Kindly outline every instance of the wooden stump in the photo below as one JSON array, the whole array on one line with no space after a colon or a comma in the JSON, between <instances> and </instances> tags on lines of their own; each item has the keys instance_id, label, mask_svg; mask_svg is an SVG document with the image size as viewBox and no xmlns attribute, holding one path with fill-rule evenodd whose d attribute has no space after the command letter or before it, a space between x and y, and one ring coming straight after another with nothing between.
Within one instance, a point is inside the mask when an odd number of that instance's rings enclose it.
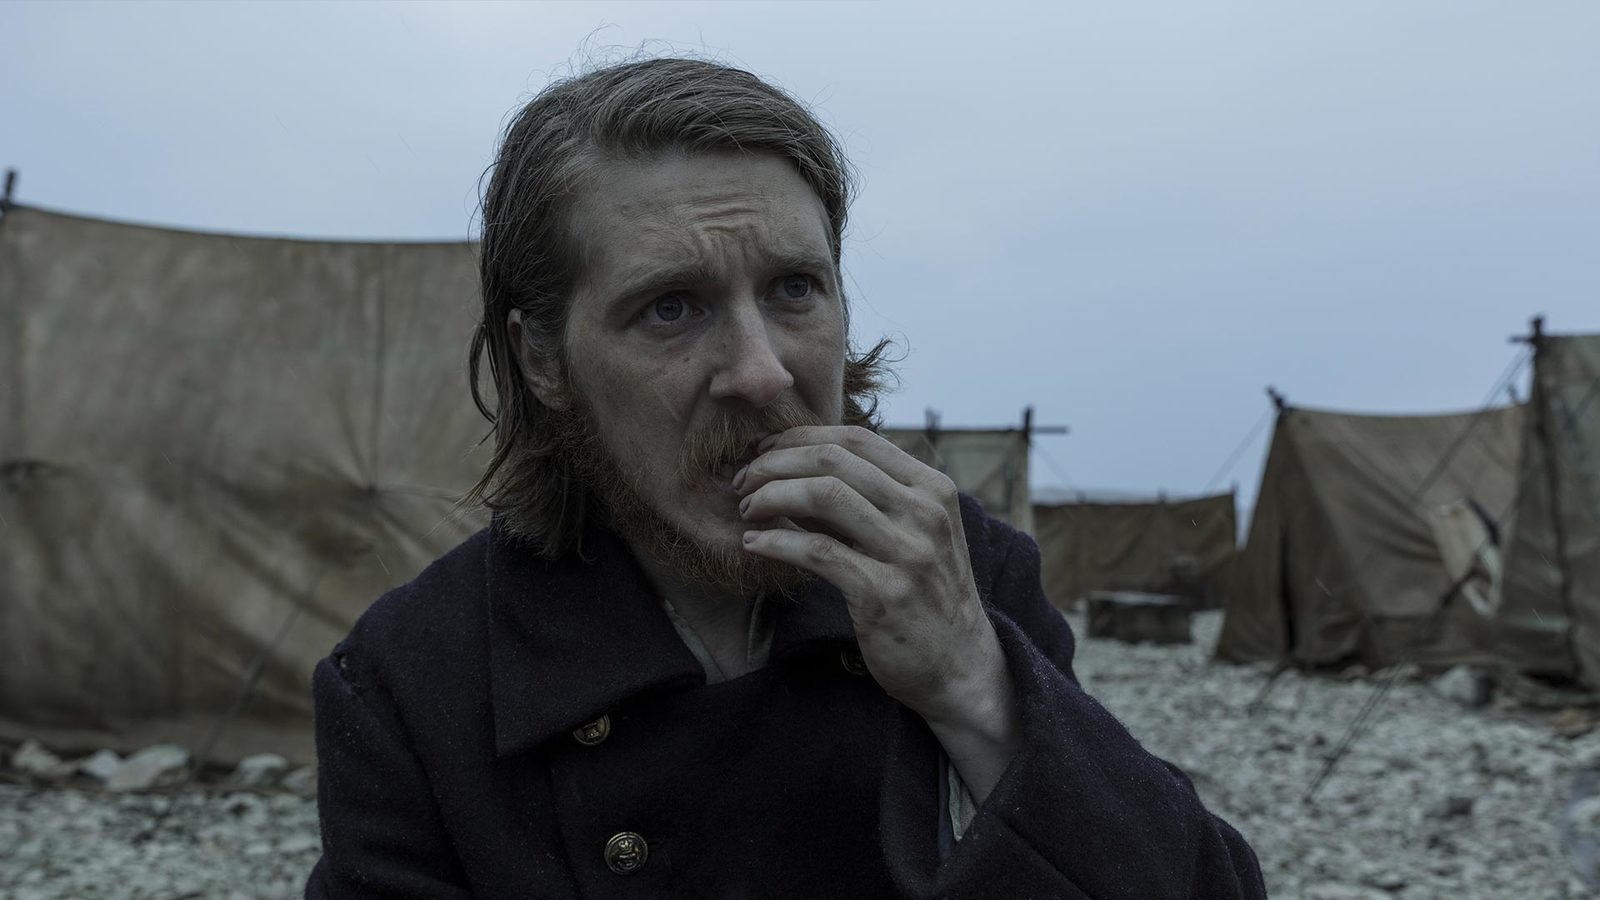
<instances>
[{"instance_id":1,"label":"wooden stump","mask_svg":"<svg viewBox=\"0 0 1600 900\"><path fill-rule=\"evenodd\" d=\"M1150 642L1160 644L1192 643L1191 623L1189 605L1184 598L1170 595L1123 591L1094 591L1089 595L1087 607L1087 631L1090 638L1108 638L1130 643Z\"/></svg>"}]
</instances>

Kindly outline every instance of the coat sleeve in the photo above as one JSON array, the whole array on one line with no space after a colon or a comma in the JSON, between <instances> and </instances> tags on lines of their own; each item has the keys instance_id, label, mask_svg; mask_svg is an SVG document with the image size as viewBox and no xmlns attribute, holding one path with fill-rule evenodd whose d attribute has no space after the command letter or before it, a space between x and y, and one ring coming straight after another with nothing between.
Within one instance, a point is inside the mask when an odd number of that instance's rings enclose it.
<instances>
[{"instance_id":1,"label":"coat sleeve","mask_svg":"<svg viewBox=\"0 0 1600 900\"><path fill-rule=\"evenodd\" d=\"M383 691L359 686L362 679L351 676L356 667L342 646L318 664L313 678L318 776L318 803L323 853L308 879L305 895L309 900L347 900L351 898L469 898L471 894L438 810L426 774L408 745L404 728Z\"/></svg>"},{"instance_id":2,"label":"coat sleeve","mask_svg":"<svg viewBox=\"0 0 1600 900\"><path fill-rule=\"evenodd\" d=\"M909 898L1026 897L1161 900L1166 897L1229 900L1266 897L1257 858L1240 834L1205 809L1183 772L1147 752L1114 717L1083 691L1071 669L1074 643L1070 629L1042 592L1038 549L1030 537L1005 528L1009 540L986 601L1017 687L1023 735L1022 747L961 838L942 859L934 823L938 798L927 799L926 774L937 764L937 743L921 720L907 710L893 745L881 812L886 854L897 882Z\"/></svg>"}]
</instances>

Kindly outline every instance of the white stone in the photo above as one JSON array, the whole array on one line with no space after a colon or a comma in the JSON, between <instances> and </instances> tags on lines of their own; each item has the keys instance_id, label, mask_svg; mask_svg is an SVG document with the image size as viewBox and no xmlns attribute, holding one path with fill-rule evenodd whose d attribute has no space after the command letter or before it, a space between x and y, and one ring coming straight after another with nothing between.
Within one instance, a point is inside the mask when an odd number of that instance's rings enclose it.
<instances>
[{"instance_id":1,"label":"white stone","mask_svg":"<svg viewBox=\"0 0 1600 900\"><path fill-rule=\"evenodd\" d=\"M276 783L289 768L289 762L283 757L276 754L266 753L249 756L241 760L228 779L228 784L233 787L250 788L268 787Z\"/></svg>"},{"instance_id":2,"label":"white stone","mask_svg":"<svg viewBox=\"0 0 1600 900\"><path fill-rule=\"evenodd\" d=\"M281 785L303 798L314 799L317 791L316 774L314 767L307 766L293 770L281 778Z\"/></svg>"},{"instance_id":3,"label":"white stone","mask_svg":"<svg viewBox=\"0 0 1600 900\"><path fill-rule=\"evenodd\" d=\"M149 747L130 755L106 780L106 789L119 792L145 790L174 783L180 780L190 758L187 750L180 746L168 744Z\"/></svg>"},{"instance_id":4,"label":"white stone","mask_svg":"<svg viewBox=\"0 0 1600 900\"><path fill-rule=\"evenodd\" d=\"M1573 756L1573 764L1579 768L1600 769L1600 741L1592 741L1575 749Z\"/></svg>"},{"instance_id":5,"label":"white stone","mask_svg":"<svg viewBox=\"0 0 1600 900\"><path fill-rule=\"evenodd\" d=\"M108 780L111 776L121 765L123 760L116 752L106 749L101 749L78 763L76 768L79 772L94 778L102 783Z\"/></svg>"},{"instance_id":6,"label":"white stone","mask_svg":"<svg viewBox=\"0 0 1600 900\"><path fill-rule=\"evenodd\" d=\"M1577 801L1568 810L1567 817L1569 822L1575 830L1594 834L1600 837L1600 794Z\"/></svg>"},{"instance_id":7,"label":"white stone","mask_svg":"<svg viewBox=\"0 0 1600 900\"><path fill-rule=\"evenodd\" d=\"M1470 708L1477 708L1487 705L1492 697L1492 678L1489 673L1479 667L1459 665L1450 669L1432 682L1433 689L1442 695Z\"/></svg>"},{"instance_id":8,"label":"white stone","mask_svg":"<svg viewBox=\"0 0 1600 900\"><path fill-rule=\"evenodd\" d=\"M61 759L34 740L29 740L20 746L12 755L10 763L13 768L34 778L47 779L58 779L70 773L71 768L63 763Z\"/></svg>"}]
</instances>

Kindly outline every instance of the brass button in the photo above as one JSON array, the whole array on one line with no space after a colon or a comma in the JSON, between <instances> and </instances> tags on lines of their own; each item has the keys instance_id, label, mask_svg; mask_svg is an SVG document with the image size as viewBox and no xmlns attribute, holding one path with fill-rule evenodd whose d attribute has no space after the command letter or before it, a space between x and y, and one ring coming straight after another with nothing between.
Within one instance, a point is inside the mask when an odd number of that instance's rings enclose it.
<instances>
[{"instance_id":1,"label":"brass button","mask_svg":"<svg viewBox=\"0 0 1600 900\"><path fill-rule=\"evenodd\" d=\"M869 673L862 654L859 649L851 648L842 651L840 657L843 668L849 673L855 675L865 675Z\"/></svg>"},{"instance_id":2,"label":"brass button","mask_svg":"<svg viewBox=\"0 0 1600 900\"><path fill-rule=\"evenodd\" d=\"M599 719L581 726L572 732L574 738L580 743L587 746L593 746L602 742L609 736L610 730L609 715L602 715Z\"/></svg>"},{"instance_id":3,"label":"brass button","mask_svg":"<svg viewBox=\"0 0 1600 900\"><path fill-rule=\"evenodd\" d=\"M611 837L607 843L604 855L607 866L615 873L621 875L633 874L643 868L648 858L648 845L640 835L632 832L620 832Z\"/></svg>"}]
</instances>

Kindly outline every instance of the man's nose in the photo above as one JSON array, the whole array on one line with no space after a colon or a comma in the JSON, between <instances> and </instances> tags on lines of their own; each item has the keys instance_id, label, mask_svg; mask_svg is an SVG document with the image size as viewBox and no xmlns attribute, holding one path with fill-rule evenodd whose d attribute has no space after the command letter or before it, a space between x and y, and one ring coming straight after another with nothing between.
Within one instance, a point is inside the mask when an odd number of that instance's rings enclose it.
<instances>
[{"instance_id":1,"label":"man's nose","mask_svg":"<svg viewBox=\"0 0 1600 900\"><path fill-rule=\"evenodd\" d=\"M722 326L722 359L711 386L712 397L719 400L740 400L759 408L770 404L794 384L793 376L781 359L769 333L768 322L759 308L759 302L740 302L732 305Z\"/></svg>"}]
</instances>

